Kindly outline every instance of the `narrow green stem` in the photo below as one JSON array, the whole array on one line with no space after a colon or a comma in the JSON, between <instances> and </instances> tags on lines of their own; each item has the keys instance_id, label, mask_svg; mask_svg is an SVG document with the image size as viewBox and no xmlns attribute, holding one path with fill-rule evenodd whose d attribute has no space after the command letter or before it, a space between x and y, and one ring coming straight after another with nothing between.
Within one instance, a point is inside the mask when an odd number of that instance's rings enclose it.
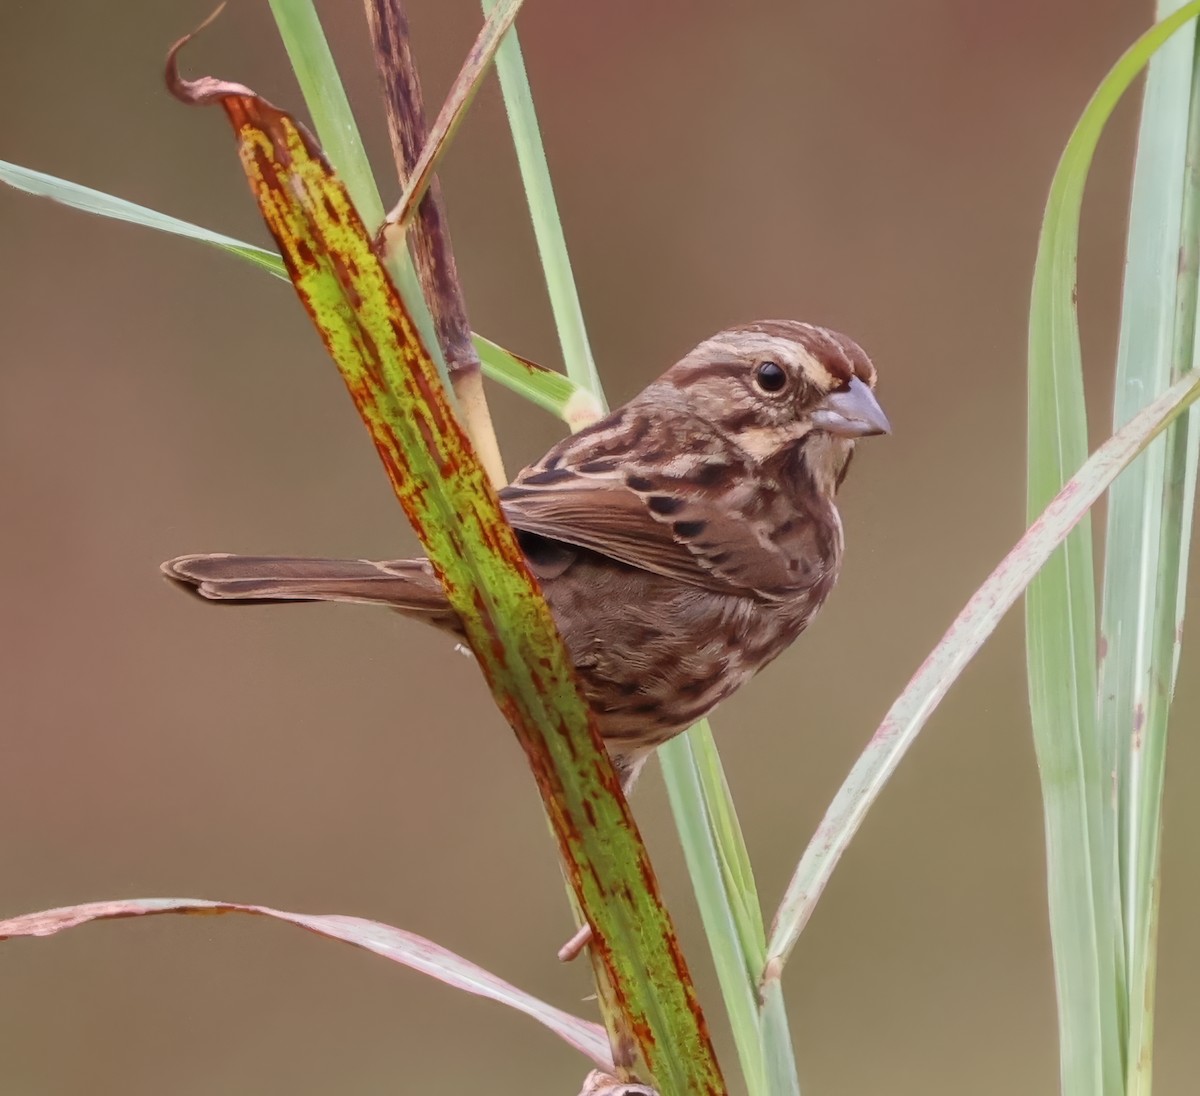
<instances>
[{"instance_id":1,"label":"narrow green stem","mask_svg":"<svg viewBox=\"0 0 1200 1096\"><path fill-rule=\"evenodd\" d=\"M575 382L598 396L602 395L601 383L586 335L581 306L572 271L517 32L514 28L507 35L496 54L496 64L551 304L568 374ZM483 12L490 13L498 0L481 0Z\"/></svg>"},{"instance_id":2,"label":"narrow green stem","mask_svg":"<svg viewBox=\"0 0 1200 1096\"><path fill-rule=\"evenodd\" d=\"M755 956L749 955L727 883L700 775L701 764L694 751L695 740L703 737L708 727L699 725L692 732L661 747L659 753L670 805L675 815L681 843L731 1025L734 1040L749 1096L768 1096L773 1090L768 1088L760 1028L758 995L755 973L761 967L765 953L765 940Z\"/></svg>"},{"instance_id":3,"label":"narrow green stem","mask_svg":"<svg viewBox=\"0 0 1200 1096\"><path fill-rule=\"evenodd\" d=\"M659 754L677 826L733 1028L738 1052L751 1096L798 1093L792 1047L781 992L766 1002L768 1029L760 1027L757 985L765 953L765 935L749 862L720 764L706 723L660 749ZM603 407L603 393L588 341L517 34L511 30L497 53L496 63L568 376L582 389L592 393ZM485 14L495 7L498 0L480 0Z\"/></svg>"},{"instance_id":4,"label":"narrow green stem","mask_svg":"<svg viewBox=\"0 0 1200 1096\"><path fill-rule=\"evenodd\" d=\"M768 1080L765 1092L770 1096L800 1096L800 1087L790 1030L784 1002L781 982L777 978L767 982L764 988L761 1010L761 1032L763 1061Z\"/></svg>"}]
</instances>

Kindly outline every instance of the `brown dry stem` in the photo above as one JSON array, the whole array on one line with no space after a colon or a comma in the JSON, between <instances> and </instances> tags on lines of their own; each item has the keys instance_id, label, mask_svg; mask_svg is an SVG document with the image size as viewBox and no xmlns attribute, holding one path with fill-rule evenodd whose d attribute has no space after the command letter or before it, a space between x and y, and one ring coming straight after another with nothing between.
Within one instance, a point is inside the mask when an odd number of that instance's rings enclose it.
<instances>
[{"instance_id":1,"label":"brown dry stem","mask_svg":"<svg viewBox=\"0 0 1200 1096\"><path fill-rule=\"evenodd\" d=\"M448 372L465 429L492 483L498 487L507 481L482 382L482 367L472 340L464 298L453 253L439 179L430 172L427 189L417 209L410 240L418 277L433 317L436 334L446 360ZM365 8L384 94L389 134L399 182L406 187L423 156L430 157L422 92L411 48L408 20L401 0L365 0ZM384 248L405 246L405 234L384 232ZM444 130L434 139L443 145L450 134Z\"/></svg>"}]
</instances>

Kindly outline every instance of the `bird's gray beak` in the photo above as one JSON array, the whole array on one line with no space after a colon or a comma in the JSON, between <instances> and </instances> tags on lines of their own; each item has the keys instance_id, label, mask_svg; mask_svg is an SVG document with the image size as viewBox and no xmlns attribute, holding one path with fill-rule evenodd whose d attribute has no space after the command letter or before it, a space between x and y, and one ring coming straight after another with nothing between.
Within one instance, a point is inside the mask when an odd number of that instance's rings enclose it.
<instances>
[{"instance_id":1,"label":"bird's gray beak","mask_svg":"<svg viewBox=\"0 0 1200 1096\"><path fill-rule=\"evenodd\" d=\"M814 428L839 437L854 438L862 436L891 433L890 424L869 386L856 377L851 379L848 388L829 394L817 407L811 416Z\"/></svg>"}]
</instances>

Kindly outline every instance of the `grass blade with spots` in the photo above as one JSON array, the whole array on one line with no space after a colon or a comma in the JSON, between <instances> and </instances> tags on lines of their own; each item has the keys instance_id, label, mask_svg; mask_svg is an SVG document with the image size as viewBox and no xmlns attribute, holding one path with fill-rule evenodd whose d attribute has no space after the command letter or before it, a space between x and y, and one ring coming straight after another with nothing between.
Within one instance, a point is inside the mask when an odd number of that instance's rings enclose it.
<instances>
[{"instance_id":1,"label":"grass blade with spots","mask_svg":"<svg viewBox=\"0 0 1200 1096\"><path fill-rule=\"evenodd\" d=\"M168 61L168 84L185 102L220 104L231 121L248 181L295 285L339 368L388 472L393 488L436 568L497 701L527 754L555 832L565 870L596 937L593 948L647 1070L663 1096L726 1091L690 978L647 856L544 600L528 572L514 532L503 519L496 494L469 446L408 311L372 248L370 236L344 189L307 133L292 119L242 86L209 78L183 82L174 64L179 43Z\"/></svg>"},{"instance_id":2,"label":"grass blade with spots","mask_svg":"<svg viewBox=\"0 0 1200 1096\"><path fill-rule=\"evenodd\" d=\"M143 898L90 903L32 913L0 921L0 940L47 937L71 928L98 921L167 914L207 915L233 913L263 916L289 923L325 937L359 947L428 975L458 989L508 1006L534 1018L602 1068L613 1068L604 1030L598 1025L575 1017L530 995L458 955L421 936L378 922L341 915L309 915L284 911L265 906L180 898Z\"/></svg>"},{"instance_id":3,"label":"grass blade with spots","mask_svg":"<svg viewBox=\"0 0 1200 1096\"><path fill-rule=\"evenodd\" d=\"M313 0L270 0L271 10L326 157L345 182L353 203L372 234L378 230L384 218L383 204L357 126ZM412 259L406 249L398 249L385 258L385 264L435 361L443 383L448 381L447 368L436 337L432 319L421 290Z\"/></svg>"}]
</instances>

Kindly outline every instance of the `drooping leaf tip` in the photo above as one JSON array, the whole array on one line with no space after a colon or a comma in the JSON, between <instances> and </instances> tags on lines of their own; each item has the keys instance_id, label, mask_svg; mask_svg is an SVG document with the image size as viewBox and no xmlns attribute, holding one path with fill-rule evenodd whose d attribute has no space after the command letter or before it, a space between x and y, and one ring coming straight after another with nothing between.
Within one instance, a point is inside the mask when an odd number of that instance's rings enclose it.
<instances>
[{"instance_id":1,"label":"drooping leaf tip","mask_svg":"<svg viewBox=\"0 0 1200 1096\"><path fill-rule=\"evenodd\" d=\"M252 91L243 85L221 80L206 75L189 81L180 75L178 64L178 55L185 46L219 17L226 5L226 0L222 0L215 10L193 30L176 41L169 49L166 57L164 77L167 88L173 96L186 104L197 105L213 102L230 95L254 95Z\"/></svg>"}]
</instances>

